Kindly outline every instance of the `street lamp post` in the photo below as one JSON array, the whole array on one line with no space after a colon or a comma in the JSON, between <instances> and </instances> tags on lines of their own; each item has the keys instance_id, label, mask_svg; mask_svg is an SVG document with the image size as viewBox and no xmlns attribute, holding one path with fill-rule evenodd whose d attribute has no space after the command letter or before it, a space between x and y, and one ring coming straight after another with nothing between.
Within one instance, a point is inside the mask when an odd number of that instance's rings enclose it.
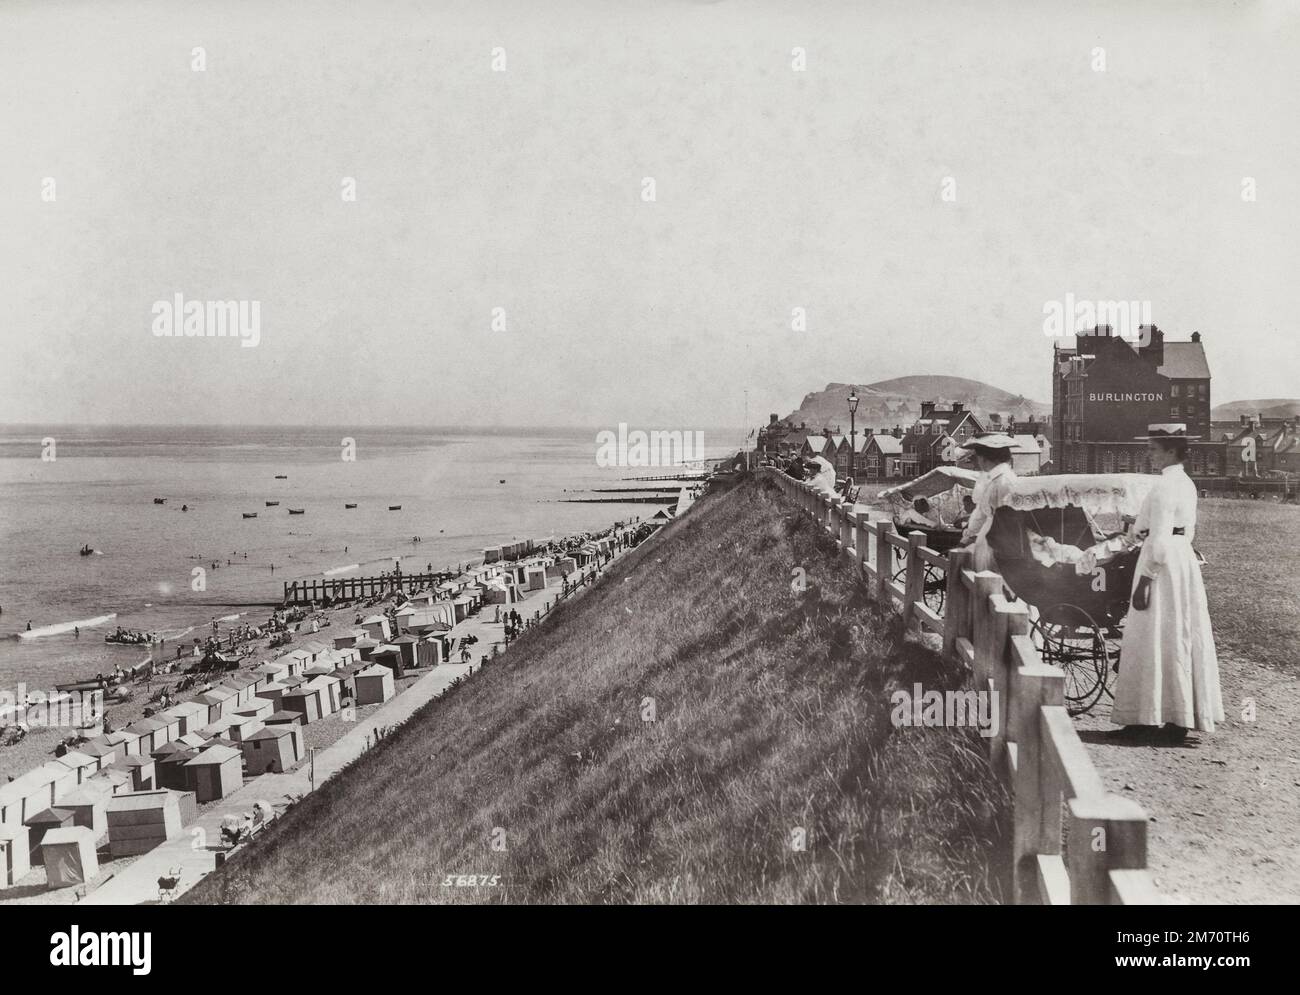
<instances>
[{"instance_id":1,"label":"street lamp post","mask_svg":"<svg viewBox=\"0 0 1300 995\"><path fill-rule=\"evenodd\" d=\"M849 479L853 480L855 476L856 438L855 415L859 400L855 390L852 390L847 399L849 406L851 423L849 465Z\"/></svg>"}]
</instances>

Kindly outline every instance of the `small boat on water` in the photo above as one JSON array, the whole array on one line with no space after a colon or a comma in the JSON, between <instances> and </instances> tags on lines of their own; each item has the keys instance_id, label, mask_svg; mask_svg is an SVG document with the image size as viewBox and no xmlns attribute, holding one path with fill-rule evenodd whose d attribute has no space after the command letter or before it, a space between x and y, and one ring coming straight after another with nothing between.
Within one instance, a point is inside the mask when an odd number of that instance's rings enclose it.
<instances>
[{"instance_id":1,"label":"small boat on water","mask_svg":"<svg viewBox=\"0 0 1300 995\"><path fill-rule=\"evenodd\" d=\"M167 498L153 497L153 503L157 505L162 505L166 503Z\"/></svg>"},{"instance_id":2,"label":"small boat on water","mask_svg":"<svg viewBox=\"0 0 1300 995\"><path fill-rule=\"evenodd\" d=\"M394 511L401 510L402 506L399 504L397 505L392 505L388 506L388 511Z\"/></svg>"},{"instance_id":3,"label":"small boat on water","mask_svg":"<svg viewBox=\"0 0 1300 995\"><path fill-rule=\"evenodd\" d=\"M345 509L355 509L358 505L355 503L345 503Z\"/></svg>"},{"instance_id":4,"label":"small boat on water","mask_svg":"<svg viewBox=\"0 0 1300 995\"><path fill-rule=\"evenodd\" d=\"M188 510L188 505L183 503L182 508L182 512L187 512Z\"/></svg>"},{"instance_id":5,"label":"small boat on water","mask_svg":"<svg viewBox=\"0 0 1300 995\"><path fill-rule=\"evenodd\" d=\"M499 478L499 484L503 484L506 482L505 478L501 478L500 480Z\"/></svg>"},{"instance_id":6,"label":"small boat on water","mask_svg":"<svg viewBox=\"0 0 1300 995\"><path fill-rule=\"evenodd\" d=\"M281 474L279 475L275 475L275 479L288 479L286 475Z\"/></svg>"},{"instance_id":7,"label":"small boat on water","mask_svg":"<svg viewBox=\"0 0 1300 995\"><path fill-rule=\"evenodd\" d=\"M257 518L258 513L254 512L255 513L242 513L242 517L245 519L250 519Z\"/></svg>"},{"instance_id":8,"label":"small boat on water","mask_svg":"<svg viewBox=\"0 0 1300 995\"><path fill-rule=\"evenodd\" d=\"M301 515L305 513L305 509L299 509L289 508L288 511L290 515Z\"/></svg>"},{"instance_id":9,"label":"small boat on water","mask_svg":"<svg viewBox=\"0 0 1300 995\"><path fill-rule=\"evenodd\" d=\"M84 557L91 555L95 552L93 548L87 544L79 549L79 555Z\"/></svg>"},{"instance_id":10,"label":"small boat on water","mask_svg":"<svg viewBox=\"0 0 1300 995\"><path fill-rule=\"evenodd\" d=\"M265 504L266 507L275 507L279 505L280 501L266 501Z\"/></svg>"}]
</instances>

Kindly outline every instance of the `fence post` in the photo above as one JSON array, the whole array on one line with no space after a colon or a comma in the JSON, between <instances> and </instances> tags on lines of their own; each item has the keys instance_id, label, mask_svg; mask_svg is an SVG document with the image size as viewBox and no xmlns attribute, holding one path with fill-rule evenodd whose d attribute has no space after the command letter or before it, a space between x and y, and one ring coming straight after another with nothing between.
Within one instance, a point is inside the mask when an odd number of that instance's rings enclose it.
<instances>
[{"instance_id":1,"label":"fence post","mask_svg":"<svg viewBox=\"0 0 1300 995\"><path fill-rule=\"evenodd\" d=\"M964 584L963 571L971 566L973 559L973 551L965 546L950 550L947 554L947 567L945 575L946 590L944 607L945 615L943 646L943 655L947 658L955 657L958 638L970 639L970 593Z\"/></svg>"},{"instance_id":2,"label":"fence post","mask_svg":"<svg viewBox=\"0 0 1300 995\"><path fill-rule=\"evenodd\" d=\"M1147 866L1147 818L1140 805L1113 793L1100 798L1074 798L1069 801L1070 821L1067 861L1072 905L1108 904L1111 896L1109 871L1116 869L1141 869Z\"/></svg>"},{"instance_id":3,"label":"fence post","mask_svg":"<svg viewBox=\"0 0 1300 995\"><path fill-rule=\"evenodd\" d=\"M1064 673L1060 669L1044 664L1028 636L1012 637L1013 659L1019 664L1013 677L1015 688L1007 718L1009 741L1016 744L1017 763L1013 783L1013 893L1016 904L1038 904L1040 900L1037 884L1037 855L1057 855L1061 848L1061 814L1062 776L1055 764L1048 761L1041 708L1064 705Z\"/></svg>"},{"instance_id":4,"label":"fence post","mask_svg":"<svg viewBox=\"0 0 1300 995\"><path fill-rule=\"evenodd\" d=\"M904 620L908 630L917 633L921 632L921 618L915 604L924 598L925 564L921 557L920 550L924 546L926 538L924 533L917 531L908 533L908 546L905 583L904 608Z\"/></svg>"},{"instance_id":5,"label":"fence post","mask_svg":"<svg viewBox=\"0 0 1300 995\"><path fill-rule=\"evenodd\" d=\"M869 562L870 551L868 547L870 532L867 527L869 520L869 511L854 512L854 543L856 567L860 575L863 571L863 567Z\"/></svg>"},{"instance_id":6,"label":"fence post","mask_svg":"<svg viewBox=\"0 0 1300 995\"><path fill-rule=\"evenodd\" d=\"M1011 701L1012 683L1011 676L1014 671L1011 638L1028 634L1028 612L1024 602L1009 602L1000 591L992 599L993 608L990 634L991 652L989 658L989 691L996 696L999 715L1005 717L1014 706ZM1007 729L1005 720L989 741L991 767L1001 773L1006 755Z\"/></svg>"},{"instance_id":7,"label":"fence post","mask_svg":"<svg viewBox=\"0 0 1300 995\"><path fill-rule=\"evenodd\" d=\"M876 544L876 597L884 609L888 609L890 605L890 595L888 587L891 575L892 552L887 537L893 530L893 521L883 520L877 523Z\"/></svg>"},{"instance_id":8,"label":"fence post","mask_svg":"<svg viewBox=\"0 0 1300 995\"><path fill-rule=\"evenodd\" d=\"M853 513L847 503L841 502L839 506L839 535L842 552L849 553L852 548L853 540Z\"/></svg>"},{"instance_id":9,"label":"fence post","mask_svg":"<svg viewBox=\"0 0 1300 995\"><path fill-rule=\"evenodd\" d=\"M991 571L979 571L974 575L975 579L972 602L972 642L974 649L974 658L972 664L972 685L976 691L986 691L992 671L990 658L993 654L992 623L994 614L989 599L993 594L1001 591L1001 576Z\"/></svg>"}]
</instances>

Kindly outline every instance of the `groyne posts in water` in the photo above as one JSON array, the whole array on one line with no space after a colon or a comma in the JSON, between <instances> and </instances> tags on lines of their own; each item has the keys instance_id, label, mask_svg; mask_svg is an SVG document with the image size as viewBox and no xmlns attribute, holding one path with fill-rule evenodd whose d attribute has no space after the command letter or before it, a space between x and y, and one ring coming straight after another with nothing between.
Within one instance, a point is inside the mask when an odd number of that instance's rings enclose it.
<instances>
[{"instance_id":1,"label":"groyne posts in water","mask_svg":"<svg viewBox=\"0 0 1300 995\"><path fill-rule=\"evenodd\" d=\"M333 600L352 600L374 597L398 591L412 593L424 588L437 585L449 579L451 575L447 573L418 573L414 574L392 574L377 576L292 581L283 583L284 604L308 604L322 601L327 597Z\"/></svg>"},{"instance_id":2,"label":"groyne posts in water","mask_svg":"<svg viewBox=\"0 0 1300 995\"><path fill-rule=\"evenodd\" d=\"M1106 789L1064 704L1064 672L1045 663L1029 634L1028 608L1006 596L999 573L974 570L970 549L954 549L943 555L925 546L924 533L897 534L891 521L870 521L868 514L845 507L840 496L830 496L769 467L761 471L823 528L866 579L873 599L902 613L910 631L940 636L942 654L966 666L971 690L987 693L998 709L994 735L987 739L991 767L1006 783L1013 805L1013 901L1019 904L1161 904L1147 866L1147 815L1140 805ZM925 602L927 568L943 572L944 609L938 612ZM1063 846L1063 804L1069 818L1067 845ZM906 567L901 580L893 580L900 560Z\"/></svg>"}]
</instances>

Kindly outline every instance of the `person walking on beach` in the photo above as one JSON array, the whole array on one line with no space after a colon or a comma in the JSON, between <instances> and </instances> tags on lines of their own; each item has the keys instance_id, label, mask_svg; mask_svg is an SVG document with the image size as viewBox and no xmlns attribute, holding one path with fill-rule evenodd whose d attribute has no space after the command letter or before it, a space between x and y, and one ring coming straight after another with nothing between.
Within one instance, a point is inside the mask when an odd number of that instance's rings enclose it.
<instances>
[{"instance_id":1,"label":"person walking on beach","mask_svg":"<svg viewBox=\"0 0 1300 995\"><path fill-rule=\"evenodd\" d=\"M1184 423L1151 424L1146 435L1151 463L1160 476L1144 502L1133 527L1133 535L1145 536L1136 569L1120 655L1121 660L1111 720L1124 728L1111 732L1113 739L1180 744L1191 729L1211 732L1224 718L1216 651L1205 590L1193 545L1197 511L1197 490L1183 467L1189 439Z\"/></svg>"}]
</instances>

